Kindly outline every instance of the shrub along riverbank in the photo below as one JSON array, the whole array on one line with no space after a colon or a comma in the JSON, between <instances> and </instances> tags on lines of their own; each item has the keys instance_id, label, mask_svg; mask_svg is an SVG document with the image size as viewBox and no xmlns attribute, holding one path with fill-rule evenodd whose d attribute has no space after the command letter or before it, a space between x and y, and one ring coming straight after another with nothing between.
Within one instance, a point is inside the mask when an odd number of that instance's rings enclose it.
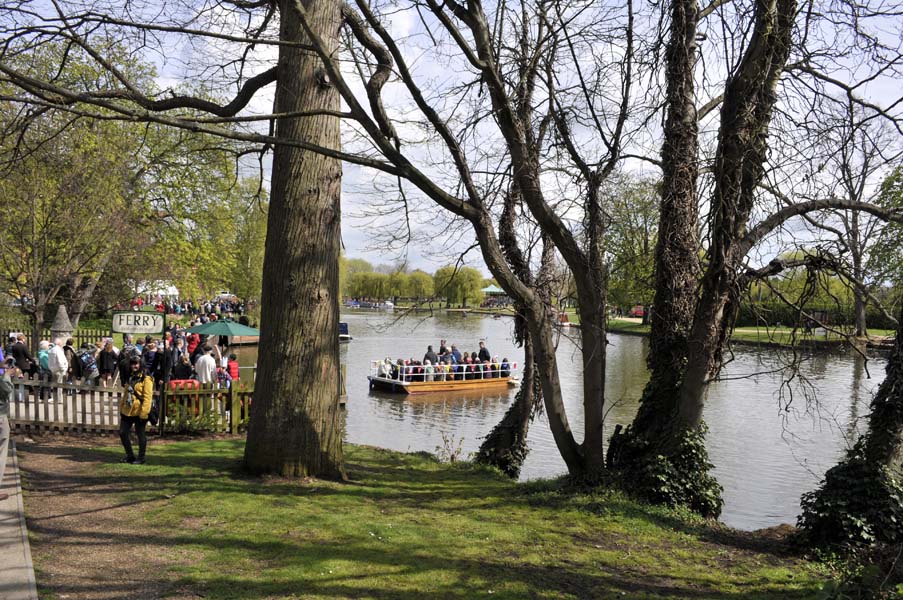
<instances>
[{"instance_id":1,"label":"shrub along riverbank","mask_svg":"<svg viewBox=\"0 0 903 600\"><path fill-rule=\"evenodd\" d=\"M467 464L442 464L426 454L404 454L366 447L346 446L349 483L249 479L236 471L245 441L239 439L152 443L145 467L115 464L122 450L114 446L75 449L59 439L19 445L28 481L26 503L39 588L53 598L79 589L68 578L95 579L97 590L116 580L115 593L131 593L120 585L151 586L159 596L222 598L477 598L813 598L825 577L810 563L783 553L782 547L762 537L713 526L682 511L639 505L617 492L572 493L555 480L516 484L495 472ZM104 546L87 562L76 529L91 526L103 537ZM129 571L121 582L115 568ZM112 552L111 567L102 558ZM93 564L105 570L92 575ZM65 458L65 477L58 471Z\"/></svg>"}]
</instances>

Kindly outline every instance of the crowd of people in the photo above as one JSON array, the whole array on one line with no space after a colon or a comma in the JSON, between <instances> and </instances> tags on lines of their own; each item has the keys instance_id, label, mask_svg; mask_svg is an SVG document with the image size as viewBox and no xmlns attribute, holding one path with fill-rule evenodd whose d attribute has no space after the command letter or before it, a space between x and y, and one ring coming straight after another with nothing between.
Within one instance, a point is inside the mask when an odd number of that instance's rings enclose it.
<instances>
[{"instance_id":1,"label":"crowd of people","mask_svg":"<svg viewBox=\"0 0 903 600\"><path fill-rule=\"evenodd\" d=\"M174 323L160 339L151 336L135 339L131 334L123 334L123 348L117 348L112 338L103 338L95 344L85 343L76 349L73 339L41 340L36 357L30 351L23 333L12 334L4 352L0 350L0 362L5 355L13 360L9 374L13 376L30 376L57 383L85 382L104 387L126 384L132 371L130 361L136 358L141 366L141 372L152 378L157 385L168 385L171 381L194 380L204 385L219 384L223 387L229 387L232 381L239 379L239 366L236 354L227 354L228 341L224 336L214 341L200 334L188 332Z\"/></svg>"},{"instance_id":2,"label":"crowd of people","mask_svg":"<svg viewBox=\"0 0 903 600\"><path fill-rule=\"evenodd\" d=\"M119 385L125 390L120 399L120 438L125 452L124 463L144 464L147 444L146 427L148 422L156 424L153 402L154 389L187 381L208 385L218 383L225 388L239 378L239 365L235 354L226 355L228 340L223 337L215 341L196 333L190 333L174 323L160 339L151 336L135 339L132 335L124 334L122 349L116 348L113 338L104 338L96 344L84 343L79 349L75 349L73 339L41 340L35 357L30 353L25 335L21 333L11 334L8 345L0 353L0 425L0 463L5 463L5 442L8 437L8 404L13 392L10 377L26 375L57 383L87 382L105 387ZM136 455L130 439L133 429L138 440L138 451ZM46 394L50 391L42 386L39 393ZM203 317L204 321L217 316ZM190 323L194 327L200 320Z\"/></svg>"},{"instance_id":3,"label":"crowd of people","mask_svg":"<svg viewBox=\"0 0 903 600\"><path fill-rule=\"evenodd\" d=\"M377 372L378 376L400 381L423 382L507 378L511 373L511 366L507 358L499 359L497 355L493 357L483 341L479 342L479 350L470 353L459 351L455 344L448 345L446 340L441 339L438 352L434 351L433 346L429 345L423 359L418 361L412 358L407 360L386 358L379 366Z\"/></svg>"},{"instance_id":4,"label":"crowd of people","mask_svg":"<svg viewBox=\"0 0 903 600\"><path fill-rule=\"evenodd\" d=\"M196 301L167 298L161 296L151 297L138 296L132 299L127 306L134 310L140 310L146 306L153 306L157 312L174 315L185 315L198 318L211 314L218 313L231 317L244 315L247 310L243 301L234 296L225 297L221 296L213 299ZM117 305L115 309L124 309L125 305Z\"/></svg>"}]
</instances>

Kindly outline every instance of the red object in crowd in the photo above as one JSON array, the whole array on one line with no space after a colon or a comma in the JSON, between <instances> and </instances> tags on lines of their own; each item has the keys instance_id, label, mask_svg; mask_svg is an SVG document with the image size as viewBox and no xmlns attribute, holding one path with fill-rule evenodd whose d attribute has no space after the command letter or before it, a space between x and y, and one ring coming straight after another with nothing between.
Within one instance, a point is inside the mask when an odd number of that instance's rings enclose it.
<instances>
[{"instance_id":1,"label":"red object in crowd","mask_svg":"<svg viewBox=\"0 0 903 600\"><path fill-rule=\"evenodd\" d=\"M187 350L189 355L193 353L197 346L200 342L200 334L194 333L189 335L188 340Z\"/></svg>"},{"instance_id":2,"label":"red object in crowd","mask_svg":"<svg viewBox=\"0 0 903 600\"><path fill-rule=\"evenodd\" d=\"M239 374L239 365L237 361L233 360L229 360L227 364L229 374L232 380L236 381L240 379Z\"/></svg>"}]
</instances>

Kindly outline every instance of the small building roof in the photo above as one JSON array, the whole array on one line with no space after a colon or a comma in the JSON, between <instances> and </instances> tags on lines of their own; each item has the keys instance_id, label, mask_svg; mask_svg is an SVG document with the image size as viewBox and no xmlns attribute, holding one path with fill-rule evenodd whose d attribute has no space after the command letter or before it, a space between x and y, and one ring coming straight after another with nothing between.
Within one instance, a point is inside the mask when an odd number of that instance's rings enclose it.
<instances>
[{"instance_id":1,"label":"small building roof","mask_svg":"<svg viewBox=\"0 0 903 600\"><path fill-rule=\"evenodd\" d=\"M502 289L494 285L490 285L480 290L482 293L490 295L503 295L506 293Z\"/></svg>"}]
</instances>

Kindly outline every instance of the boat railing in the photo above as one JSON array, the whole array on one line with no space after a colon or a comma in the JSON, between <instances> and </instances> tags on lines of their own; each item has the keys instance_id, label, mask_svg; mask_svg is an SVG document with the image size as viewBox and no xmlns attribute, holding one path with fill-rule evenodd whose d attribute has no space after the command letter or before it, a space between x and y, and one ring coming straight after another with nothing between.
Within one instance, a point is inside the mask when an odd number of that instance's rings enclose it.
<instances>
[{"instance_id":1,"label":"boat railing","mask_svg":"<svg viewBox=\"0 0 903 600\"><path fill-rule=\"evenodd\" d=\"M397 379L392 377L392 367L399 369L404 368L406 372L402 375L407 376L417 374L414 370L417 367L424 367L424 365L413 365L406 361L401 365L394 363L390 365L386 365L385 360L370 360L369 376L382 377L389 379ZM508 365L508 377L514 377L518 371L518 364L514 362ZM436 365L430 365L434 368L433 376L445 374L446 375L455 374L449 371L436 371ZM490 379L494 377L484 377L484 371L478 371L479 376L478 379ZM493 369L493 371L499 371L502 369ZM452 365L453 367L459 365Z\"/></svg>"}]
</instances>

